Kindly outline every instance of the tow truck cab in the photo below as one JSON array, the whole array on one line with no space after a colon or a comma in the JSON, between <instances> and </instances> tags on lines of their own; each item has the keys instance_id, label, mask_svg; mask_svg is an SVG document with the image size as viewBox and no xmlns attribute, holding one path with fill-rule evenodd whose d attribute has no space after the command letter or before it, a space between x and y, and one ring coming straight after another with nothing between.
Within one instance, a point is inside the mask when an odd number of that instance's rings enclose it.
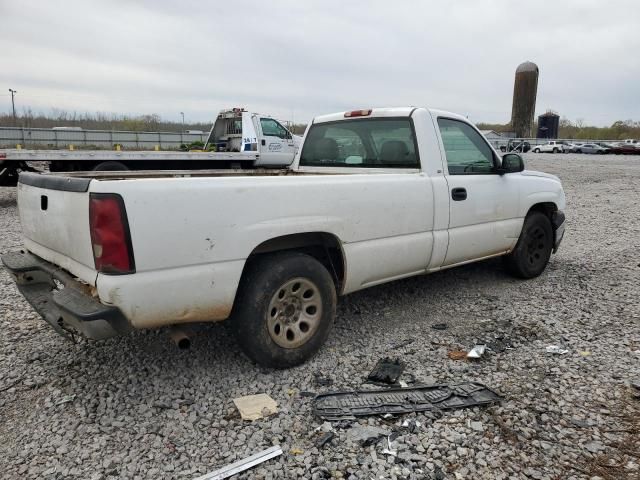
<instances>
[{"instance_id":1,"label":"tow truck cab","mask_svg":"<svg viewBox=\"0 0 640 480\"><path fill-rule=\"evenodd\" d=\"M288 164L300 145L302 138L293 134L276 119L255 113L248 112L243 108L235 108L224 110L219 113L211 129L204 150L213 149L219 152L259 152L260 156L259 163L263 165L279 165Z\"/></svg>"}]
</instances>

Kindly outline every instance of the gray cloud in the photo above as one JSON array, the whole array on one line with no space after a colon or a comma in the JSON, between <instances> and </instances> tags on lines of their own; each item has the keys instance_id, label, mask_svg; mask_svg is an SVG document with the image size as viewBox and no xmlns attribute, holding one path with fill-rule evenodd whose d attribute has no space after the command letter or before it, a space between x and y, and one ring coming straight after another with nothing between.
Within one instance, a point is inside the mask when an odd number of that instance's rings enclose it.
<instances>
[{"instance_id":1,"label":"gray cloud","mask_svg":"<svg viewBox=\"0 0 640 480\"><path fill-rule=\"evenodd\" d=\"M523 2L504 0L413 1L391 2L379 0L305 2L289 1L264 2L240 0L220 6L218 2L117 1L108 2L88 1L48 2L27 0L0 3L0 43L3 59L0 77L5 112L10 108L6 88L18 89L18 108L28 106L37 111L58 108L70 110L160 114L166 118L178 119L181 110L192 120L208 121L219 108L239 105L287 119L306 121L317 114L367 106L422 105L452 110L469 116L474 121L507 122L510 112L515 66L528 59L537 63L541 70L537 109L539 114L550 108L570 118L584 118L588 124L607 125L618 119L640 118L640 63L636 55L640 48L640 5L637 0L597 1L582 0Z\"/></svg>"}]
</instances>

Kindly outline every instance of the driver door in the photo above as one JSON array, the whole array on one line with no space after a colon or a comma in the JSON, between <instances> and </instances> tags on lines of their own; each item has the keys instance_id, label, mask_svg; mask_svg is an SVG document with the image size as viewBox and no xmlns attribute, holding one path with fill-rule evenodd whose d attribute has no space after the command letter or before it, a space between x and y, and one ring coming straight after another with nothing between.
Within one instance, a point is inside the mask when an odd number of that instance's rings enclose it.
<instances>
[{"instance_id":1,"label":"driver door","mask_svg":"<svg viewBox=\"0 0 640 480\"><path fill-rule=\"evenodd\" d=\"M443 266L449 266L505 252L515 245L522 225L522 219L517 219L519 199L516 175L501 175L496 172L500 161L481 133L464 121L441 117L437 120L442 142L442 150L446 156L445 175L449 190L449 239L447 252Z\"/></svg>"},{"instance_id":2,"label":"driver door","mask_svg":"<svg viewBox=\"0 0 640 480\"><path fill-rule=\"evenodd\" d=\"M276 165L289 164L293 160L294 152L293 140L291 134L279 122L274 119L265 117L260 117L259 122L262 135L260 150L260 154L263 164Z\"/></svg>"}]
</instances>

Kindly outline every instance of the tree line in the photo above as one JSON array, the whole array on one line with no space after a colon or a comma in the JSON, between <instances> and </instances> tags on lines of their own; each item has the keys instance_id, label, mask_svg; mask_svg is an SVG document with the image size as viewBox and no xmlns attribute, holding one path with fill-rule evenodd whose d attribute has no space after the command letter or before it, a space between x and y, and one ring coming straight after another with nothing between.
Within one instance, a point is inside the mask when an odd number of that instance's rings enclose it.
<instances>
[{"instance_id":1,"label":"tree line","mask_svg":"<svg viewBox=\"0 0 640 480\"><path fill-rule=\"evenodd\" d=\"M610 127L599 127L586 125L584 119L579 119L572 121L565 117L559 120L559 127L558 138L564 139L615 140L621 140L631 138L636 139L640 139L640 121L628 120L621 120L615 121ZM501 124L477 123L478 128L482 130L493 130L499 133L512 131L510 124ZM535 122L532 129L534 136L537 131L537 122Z\"/></svg>"},{"instance_id":2,"label":"tree line","mask_svg":"<svg viewBox=\"0 0 640 480\"><path fill-rule=\"evenodd\" d=\"M0 113L0 127L48 128L59 127L78 127L89 130L159 131L178 132L185 130L200 130L206 132L210 130L212 123L194 122L185 123L162 119L159 114L132 115L98 112L93 113L85 112L74 112L58 109L52 109L50 113L35 113L29 108L25 108L17 117L15 123L13 116L9 113ZM615 121L610 127L599 127L586 125L583 119L572 121L564 117L559 121L559 138L603 140L620 140L630 138L640 139L640 121L626 120ZM484 130L493 130L497 132L508 132L512 130L510 124L477 123L478 128ZM303 134L306 128L306 124L294 124L288 126L294 134ZM532 131L537 132L537 123L534 123Z\"/></svg>"},{"instance_id":3,"label":"tree line","mask_svg":"<svg viewBox=\"0 0 640 480\"><path fill-rule=\"evenodd\" d=\"M44 128L63 127L78 127L89 130L112 130L180 132L184 130L196 130L209 131L212 123L188 122L183 123L162 119L159 114L132 115L98 112L92 113L84 112L80 113L57 109L52 109L50 113L34 113L30 108L26 108L17 117L15 123L13 116L8 113L0 113L0 127Z\"/></svg>"}]
</instances>

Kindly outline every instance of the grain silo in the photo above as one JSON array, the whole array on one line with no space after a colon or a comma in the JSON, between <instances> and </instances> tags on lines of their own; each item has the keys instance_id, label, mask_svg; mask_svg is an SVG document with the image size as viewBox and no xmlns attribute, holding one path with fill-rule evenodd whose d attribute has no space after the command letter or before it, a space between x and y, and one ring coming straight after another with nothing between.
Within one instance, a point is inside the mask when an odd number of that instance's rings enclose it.
<instances>
[{"instance_id":1,"label":"grain silo","mask_svg":"<svg viewBox=\"0 0 640 480\"><path fill-rule=\"evenodd\" d=\"M538 117L538 125L537 138L558 139L559 121L560 117L555 112L551 111L547 111L546 113Z\"/></svg>"},{"instance_id":2,"label":"grain silo","mask_svg":"<svg viewBox=\"0 0 640 480\"><path fill-rule=\"evenodd\" d=\"M515 77L511 124L513 130L517 137L532 137L532 128L535 110L539 69L536 64L530 62L526 62L519 65L516 70Z\"/></svg>"}]
</instances>

